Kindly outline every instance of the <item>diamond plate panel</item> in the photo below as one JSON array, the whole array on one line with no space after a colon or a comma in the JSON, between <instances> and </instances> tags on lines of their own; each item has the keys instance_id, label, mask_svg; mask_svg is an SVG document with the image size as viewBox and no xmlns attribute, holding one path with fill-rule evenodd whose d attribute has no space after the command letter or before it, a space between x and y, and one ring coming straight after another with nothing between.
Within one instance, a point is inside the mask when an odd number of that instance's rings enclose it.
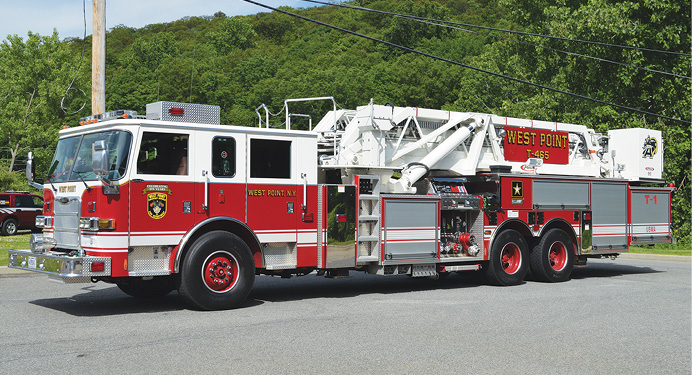
<instances>
[{"instance_id":1,"label":"diamond plate panel","mask_svg":"<svg viewBox=\"0 0 692 375\"><path fill-rule=\"evenodd\" d=\"M147 104L146 109L147 113L146 117L150 120L157 120L183 122L210 124L220 125L220 107L213 105L196 104L161 101L159 102ZM184 114L171 114L171 108L182 109Z\"/></svg>"},{"instance_id":2,"label":"diamond plate panel","mask_svg":"<svg viewBox=\"0 0 692 375\"><path fill-rule=\"evenodd\" d=\"M144 246L142 247L134 247L128 254L128 268L130 276L145 276L164 275L169 274L169 267L170 253L167 246Z\"/></svg>"},{"instance_id":3,"label":"diamond plate panel","mask_svg":"<svg viewBox=\"0 0 692 375\"><path fill-rule=\"evenodd\" d=\"M297 264L296 243L282 243L265 243L264 254L266 269L271 270L296 268Z\"/></svg>"}]
</instances>

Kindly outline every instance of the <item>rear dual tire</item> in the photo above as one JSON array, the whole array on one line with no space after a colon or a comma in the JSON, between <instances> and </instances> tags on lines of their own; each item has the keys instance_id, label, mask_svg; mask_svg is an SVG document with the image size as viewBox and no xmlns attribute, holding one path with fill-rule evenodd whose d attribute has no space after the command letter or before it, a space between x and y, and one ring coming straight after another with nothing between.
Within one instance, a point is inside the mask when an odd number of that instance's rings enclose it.
<instances>
[{"instance_id":1,"label":"rear dual tire","mask_svg":"<svg viewBox=\"0 0 692 375\"><path fill-rule=\"evenodd\" d=\"M501 232L493 242L491 247L488 261L484 270L485 275L488 281L492 284L502 286L518 285L522 283L529 270L529 255L527 242L521 234L514 230L509 229Z\"/></svg>"},{"instance_id":2,"label":"rear dual tire","mask_svg":"<svg viewBox=\"0 0 692 375\"><path fill-rule=\"evenodd\" d=\"M567 233L559 229L551 229L544 234L538 243L531 251L530 260L531 272L534 278L539 281L552 282L561 282L569 280L574 264L575 253L574 252L575 247L573 241Z\"/></svg>"}]
</instances>

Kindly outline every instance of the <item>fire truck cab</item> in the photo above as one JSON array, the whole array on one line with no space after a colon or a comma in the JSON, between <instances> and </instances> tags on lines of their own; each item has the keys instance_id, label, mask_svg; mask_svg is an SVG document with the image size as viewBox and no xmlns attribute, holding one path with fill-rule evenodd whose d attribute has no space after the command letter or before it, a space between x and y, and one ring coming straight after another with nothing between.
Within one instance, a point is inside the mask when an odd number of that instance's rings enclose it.
<instances>
[{"instance_id":1,"label":"fire truck cab","mask_svg":"<svg viewBox=\"0 0 692 375\"><path fill-rule=\"evenodd\" d=\"M224 309L238 306L248 296L256 274L280 276L307 275L343 276L354 270L384 275L406 274L415 277L437 277L453 272L482 270L493 285L521 284L530 268L534 278L547 282L566 281L575 265L585 264L588 257L615 256L633 244L670 242L670 188L647 186L643 182L661 183L662 151L660 132L636 129L634 141L609 149L607 143L616 144L623 137L604 137L580 126L501 118L490 115L372 105L331 112L311 131L285 129L219 126L219 107L167 102L148 104L146 118L124 110L86 119L85 125L62 130L49 173L43 185L45 199L42 215L35 220L44 233L33 235L30 250L10 250L10 267L41 272L63 282L109 282L135 297L156 297L177 289L186 302L200 309ZM631 162L622 165L614 152L633 147L645 135L642 153L631 157L656 173L652 179L635 172ZM26 175L33 180L30 161Z\"/></svg>"}]
</instances>

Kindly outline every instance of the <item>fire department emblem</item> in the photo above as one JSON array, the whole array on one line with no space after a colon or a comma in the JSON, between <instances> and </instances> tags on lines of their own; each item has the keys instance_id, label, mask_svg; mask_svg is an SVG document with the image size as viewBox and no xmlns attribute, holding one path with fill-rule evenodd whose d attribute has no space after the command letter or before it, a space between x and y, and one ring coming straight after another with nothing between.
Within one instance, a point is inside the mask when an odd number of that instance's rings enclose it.
<instances>
[{"instance_id":1,"label":"fire department emblem","mask_svg":"<svg viewBox=\"0 0 692 375\"><path fill-rule=\"evenodd\" d=\"M644 158L648 158L653 159L653 157L657 152L657 142L655 138L648 136L647 136L644 143L642 157Z\"/></svg>"},{"instance_id":2,"label":"fire department emblem","mask_svg":"<svg viewBox=\"0 0 692 375\"><path fill-rule=\"evenodd\" d=\"M147 196L147 208L148 214L151 218L156 219L160 219L164 217L166 213L167 205L167 195L164 193L149 193Z\"/></svg>"}]
</instances>

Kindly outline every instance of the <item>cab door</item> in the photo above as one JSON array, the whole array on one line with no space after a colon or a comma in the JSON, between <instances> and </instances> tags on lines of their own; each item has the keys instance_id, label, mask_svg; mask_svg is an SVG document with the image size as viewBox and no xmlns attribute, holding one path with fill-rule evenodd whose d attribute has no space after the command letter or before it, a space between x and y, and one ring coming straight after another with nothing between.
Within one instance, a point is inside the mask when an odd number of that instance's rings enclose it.
<instances>
[{"instance_id":1,"label":"cab door","mask_svg":"<svg viewBox=\"0 0 692 375\"><path fill-rule=\"evenodd\" d=\"M247 142L248 151L247 168L247 223L257 236L263 245L264 262L266 269L282 269L295 268L297 264L297 218L300 214L297 199L299 177L296 168L296 141L295 137L249 134Z\"/></svg>"},{"instance_id":2,"label":"cab door","mask_svg":"<svg viewBox=\"0 0 692 375\"><path fill-rule=\"evenodd\" d=\"M227 133L197 132L197 143L201 152L196 153L197 167L194 172L197 176L196 192L197 204L195 208L196 222L201 222L209 218L221 216L234 219L242 222L246 222L246 175L245 171L246 139L246 134L231 132Z\"/></svg>"},{"instance_id":3,"label":"cab door","mask_svg":"<svg viewBox=\"0 0 692 375\"><path fill-rule=\"evenodd\" d=\"M145 246L177 245L184 235L194 223L194 210L196 206L194 176L195 154L192 150L195 132L182 130L166 131L159 129L143 129L136 148L133 173L131 177L130 202L130 247Z\"/></svg>"}]
</instances>

